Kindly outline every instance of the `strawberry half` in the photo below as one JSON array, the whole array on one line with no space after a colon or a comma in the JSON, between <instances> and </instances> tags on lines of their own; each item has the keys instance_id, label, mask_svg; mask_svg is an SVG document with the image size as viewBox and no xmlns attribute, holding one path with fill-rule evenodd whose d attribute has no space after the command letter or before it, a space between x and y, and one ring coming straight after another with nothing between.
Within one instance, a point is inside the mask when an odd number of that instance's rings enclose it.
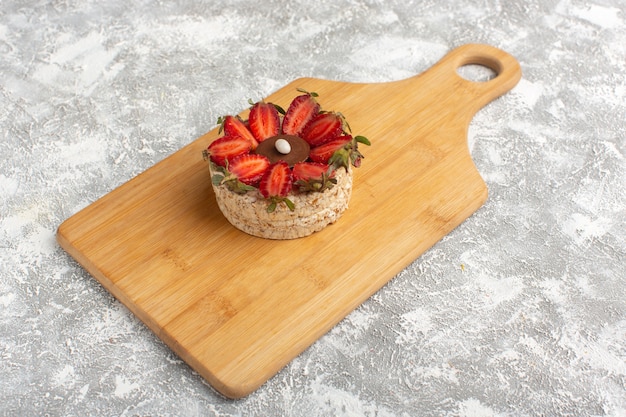
<instances>
[{"instance_id":1,"label":"strawberry half","mask_svg":"<svg viewBox=\"0 0 626 417\"><path fill-rule=\"evenodd\" d=\"M256 149L258 142L255 137L252 133L248 128L242 119L238 116L233 116L229 115L222 118L222 127L226 136L239 136L243 138L247 139L251 142L252 146L252 150Z\"/></svg>"},{"instance_id":2,"label":"strawberry half","mask_svg":"<svg viewBox=\"0 0 626 417\"><path fill-rule=\"evenodd\" d=\"M232 174L236 176L238 180L247 185L253 185L259 182L265 172L270 165L269 159L263 155L255 154L243 154L230 161L228 167L228 171Z\"/></svg>"},{"instance_id":3,"label":"strawberry half","mask_svg":"<svg viewBox=\"0 0 626 417\"><path fill-rule=\"evenodd\" d=\"M294 182L301 180L306 181L318 179L322 179L323 175L327 173L330 167L326 164L317 162L301 162L294 165L292 172ZM332 177L335 173L333 171L330 176Z\"/></svg>"},{"instance_id":4,"label":"strawberry half","mask_svg":"<svg viewBox=\"0 0 626 417\"><path fill-rule=\"evenodd\" d=\"M343 118L336 113L320 113L314 117L302 132L302 138L304 139L313 147L321 145L341 135L343 130Z\"/></svg>"},{"instance_id":5,"label":"strawberry half","mask_svg":"<svg viewBox=\"0 0 626 417\"><path fill-rule=\"evenodd\" d=\"M259 187L262 194L265 198L278 197L286 197L291 189L293 181L291 171L287 163L283 161L279 161L269 166L262 178Z\"/></svg>"},{"instance_id":6,"label":"strawberry half","mask_svg":"<svg viewBox=\"0 0 626 417\"><path fill-rule=\"evenodd\" d=\"M250 130L253 134L256 140L260 142L279 133L280 129L280 120L278 111L274 105L270 103L258 102L251 107L248 121Z\"/></svg>"},{"instance_id":7,"label":"strawberry half","mask_svg":"<svg viewBox=\"0 0 626 417\"><path fill-rule=\"evenodd\" d=\"M231 160L238 156L249 152L252 146L249 140L238 136L225 136L220 138L219 138L210 144L207 149L207 152L211 160L216 164L220 166L225 166L225 160Z\"/></svg>"},{"instance_id":8,"label":"strawberry half","mask_svg":"<svg viewBox=\"0 0 626 417\"><path fill-rule=\"evenodd\" d=\"M298 136L313 117L319 114L320 106L313 97L311 93L298 96L292 101L284 117L283 121L282 130L284 134Z\"/></svg>"},{"instance_id":9,"label":"strawberry half","mask_svg":"<svg viewBox=\"0 0 626 417\"><path fill-rule=\"evenodd\" d=\"M301 192L316 191L320 192L333 187L338 181L334 178L335 174L334 168L330 167L326 164L314 162L302 162L294 165L292 172L294 183L294 187Z\"/></svg>"},{"instance_id":10,"label":"strawberry half","mask_svg":"<svg viewBox=\"0 0 626 417\"><path fill-rule=\"evenodd\" d=\"M352 141L352 137L349 134L344 136L340 136L332 140L321 145L311 149L309 156L311 161L321 163L327 164L329 160L335 152L343 148Z\"/></svg>"}]
</instances>

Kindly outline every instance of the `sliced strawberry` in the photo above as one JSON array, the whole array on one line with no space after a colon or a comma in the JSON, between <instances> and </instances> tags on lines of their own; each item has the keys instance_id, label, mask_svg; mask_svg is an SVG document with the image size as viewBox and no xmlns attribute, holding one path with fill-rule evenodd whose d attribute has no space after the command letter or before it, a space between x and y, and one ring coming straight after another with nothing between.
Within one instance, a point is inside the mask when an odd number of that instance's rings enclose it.
<instances>
[{"instance_id":1,"label":"sliced strawberry","mask_svg":"<svg viewBox=\"0 0 626 417\"><path fill-rule=\"evenodd\" d=\"M338 150L342 149L344 146L352 141L352 138L349 134L344 136L340 136L332 140L321 145L311 149L309 156L311 161L321 163L327 164L332 155Z\"/></svg>"},{"instance_id":2,"label":"sliced strawberry","mask_svg":"<svg viewBox=\"0 0 626 417\"><path fill-rule=\"evenodd\" d=\"M263 155L255 154L243 154L229 162L228 170L239 179L238 180L247 185L253 185L259 182L265 172L270 165L269 159Z\"/></svg>"},{"instance_id":3,"label":"sliced strawberry","mask_svg":"<svg viewBox=\"0 0 626 417\"><path fill-rule=\"evenodd\" d=\"M279 114L276 108L273 104L262 102L258 102L251 107L248 121L250 130L253 134L256 140L260 142L279 133L280 129L280 121Z\"/></svg>"},{"instance_id":4,"label":"sliced strawberry","mask_svg":"<svg viewBox=\"0 0 626 417\"><path fill-rule=\"evenodd\" d=\"M251 150L251 144L249 140L238 136L224 136L216 140L209 145L207 150L211 160L216 164L224 167L226 159L231 160L240 155L247 153Z\"/></svg>"},{"instance_id":5,"label":"sliced strawberry","mask_svg":"<svg viewBox=\"0 0 626 417\"><path fill-rule=\"evenodd\" d=\"M312 119L308 125L304 129L301 136L313 147L321 145L329 141L334 139L342 134L343 126L343 120L337 113L320 113Z\"/></svg>"},{"instance_id":6,"label":"sliced strawberry","mask_svg":"<svg viewBox=\"0 0 626 417\"><path fill-rule=\"evenodd\" d=\"M316 191L321 192L327 189L331 189L336 183L334 167L329 167L328 164L313 162L302 162L294 165L292 172L294 183L294 188L301 192Z\"/></svg>"},{"instance_id":7,"label":"sliced strawberry","mask_svg":"<svg viewBox=\"0 0 626 417\"><path fill-rule=\"evenodd\" d=\"M279 161L269 166L263 176L260 183L259 188L260 191L265 198L284 197L288 195L292 187L293 181L291 171L287 163L283 161Z\"/></svg>"},{"instance_id":8,"label":"sliced strawberry","mask_svg":"<svg viewBox=\"0 0 626 417\"><path fill-rule=\"evenodd\" d=\"M314 179L321 179L324 174L328 172L329 168L327 164L315 162L301 162L294 165L292 172L294 182L299 180L308 181ZM335 173L333 172L331 176Z\"/></svg>"},{"instance_id":9,"label":"sliced strawberry","mask_svg":"<svg viewBox=\"0 0 626 417\"><path fill-rule=\"evenodd\" d=\"M291 103L284 117L282 128L283 133L289 135L299 135L307 124L319 113L320 106L316 101L311 94L305 94L296 97Z\"/></svg>"},{"instance_id":10,"label":"sliced strawberry","mask_svg":"<svg viewBox=\"0 0 626 417\"><path fill-rule=\"evenodd\" d=\"M223 118L222 126L226 136L239 136L249 140L252 144L253 151L258 146L258 142L255 137L252 133L248 128L243 120L238 116L234 116L228 115Z\"/></svg>"}]
</instances>

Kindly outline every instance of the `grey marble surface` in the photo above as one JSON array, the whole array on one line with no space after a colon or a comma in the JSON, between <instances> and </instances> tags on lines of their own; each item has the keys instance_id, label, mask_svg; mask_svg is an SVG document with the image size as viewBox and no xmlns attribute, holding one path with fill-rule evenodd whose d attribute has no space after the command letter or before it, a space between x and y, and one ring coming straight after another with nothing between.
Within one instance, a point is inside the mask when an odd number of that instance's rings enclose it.
<instances>
[{"instance_id":1,"label":"grey marble surface","mask_svg":"<svg viewBox=\"0 0 626 417\"><path fill-rule=\"evenodd\" d=\"M361 0L191 2L2 0L0 7L0 201L0 415L103 416L539 416L626 416L626 3L622 0L439 1ZM508 51L520 61L524 77L510 93L486 106L474 118L467 137L474 161L489 186L490 196L485 206L397 276L391 282L249 397L235 401L222 398L55 244L55 230L62 221L215 126L217 116L242 111L249 98L260 99L300 76L360 82L384 82L420 74L455 46L467 43L486 43Z\"/></svg>"}]
</instances>

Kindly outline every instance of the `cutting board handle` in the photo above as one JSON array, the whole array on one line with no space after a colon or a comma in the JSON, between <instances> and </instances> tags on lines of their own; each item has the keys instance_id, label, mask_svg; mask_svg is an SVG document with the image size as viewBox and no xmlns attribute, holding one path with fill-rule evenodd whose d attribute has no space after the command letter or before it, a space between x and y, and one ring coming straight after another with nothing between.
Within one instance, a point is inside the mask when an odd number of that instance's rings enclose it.
<instances>
[{"instance_id":1,"label":"cutting board handle","mask_svg":"<svg viewBox=\"0 0 626 417\"><path fill-rule=\"evenodd\" d=\"M448 94L454 95L454 101L461 104L466 113L466 116L473 117L475 113L491 101L512 89L521 78L522 73L519 63L513 56L502 50L488 45L480 44L465 44L452 50L431 68L417 77L433 77L433 84L444 86ZM494 71L497 76L487 81L474 81L468 80L459 75L458 69L466 65L481 65Z\"/></svg>"}]
</instances>

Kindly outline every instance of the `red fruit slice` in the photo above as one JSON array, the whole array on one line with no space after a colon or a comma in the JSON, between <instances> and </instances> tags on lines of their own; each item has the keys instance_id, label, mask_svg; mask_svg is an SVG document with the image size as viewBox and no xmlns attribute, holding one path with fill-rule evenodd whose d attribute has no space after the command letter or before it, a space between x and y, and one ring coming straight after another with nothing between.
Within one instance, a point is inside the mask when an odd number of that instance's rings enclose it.
<instances>
[{"instance_id":1,"label":"red fruit slice","mask_svg":"<svg viewBox=\"0 0 626 417\"><path fill-rule=\"evenodd\" d=\"M263 155L255 154L244 154L237 157L229 163L228 170L238 178L238 180L247 185L253 185L259 182L265 172L270 165L269 159Z\"/></svg>"},{"instance_id":2,"label":"red fruit slice","mask_svg":"<svg viewBox=\"0 0 626 417\"><path fill-rule=\"evenodd\" d=\"M343 125L341 117L335 113L320 113L312 119L302 132L302 137L313 147L321 145L333 139L342 134Z\"/></svg>"},{"instance_id":3,"label":"red fruit slice","mask_svg":"<svg viewBox=\"0 0 626 417\"><path fill-rule=\"evenodd\" d=\"M228 115L224 117L223 126L224 132L226 136L239 136L249 140L252 144L253 151L258 146L258 142L255 137L240 117Z\"/></svg>"},{"instance_id":4,"label":"red fruit slice","mask_svg":"<svg viewBox=\"0 0 626 417\"><path fill-rule=\"evenodd\" d=\"M327 172L329 168L327 164L315 162L301 162L294 165L292 172L294 182L299 180L308 181L312 179L321 179L323 174ZM331 177L333 176L331 173Z\"/></svg>"},{"instance_id":5,"label":"red fruit slice","mask_svg":"<svg viewBox=\"0 0 626 417\"><path fill-rule=\"evenodd\" d=\"M238 136L224 136L216 140L209 145L207 150L211 160L216 164L224 167L226 159L231 160L240 155L247 153L251 150L251 144L249 140Z\"/></svg>"},{"instance_id":6,"label":"red fruit slice","mask_svg":"<svg viewBox=\"0 0 626 417\"><path fill-rule=\"evenodd\" d=\"M352 141L352 137L348 135L340 136L332 140L314 148L310 150L309 158L314 162L322 163L327 164L331 156L338 150L344 147L348 143Z\"/></svg>"},{"instance_id":7,"label":"red fruit slice","mask_svg":"<svg viewBox=\"0 0 626 417\"><path fill-rule=\"evenodd\" d=\"M269 167L264 174L261 180L259 187L260 192L265 198L280 197L284 197L288 195L292 187L293 181L290 168L287 163L283 161L279 161Z\"/></svg>"},{"instance_id":8,"label":"red fruit slice","mask_svg":"<svg viewBox=\"0 0 626 417\"><path fill-rule=\"evenodd\" d=\"M320 106L310 94L305 94L296 97L291 103L284 117L283 121L282 130L284 134L298 136L304 128L311 120L315 116L319 113Z\"/></svg>"},{"instance_id":9,"label":"red fruit slice","mask_svg":"<svg viewBox=\"0 0 626 417\"><path fill-rule=\"evenodd\" d=\"M280 127L280 121L279 114L275 106L269 103L262 102L258 102L251 108L248 121L250 130L253 134L256 140L260 142L279 133Z\"/></svg>"}]
</instances>

